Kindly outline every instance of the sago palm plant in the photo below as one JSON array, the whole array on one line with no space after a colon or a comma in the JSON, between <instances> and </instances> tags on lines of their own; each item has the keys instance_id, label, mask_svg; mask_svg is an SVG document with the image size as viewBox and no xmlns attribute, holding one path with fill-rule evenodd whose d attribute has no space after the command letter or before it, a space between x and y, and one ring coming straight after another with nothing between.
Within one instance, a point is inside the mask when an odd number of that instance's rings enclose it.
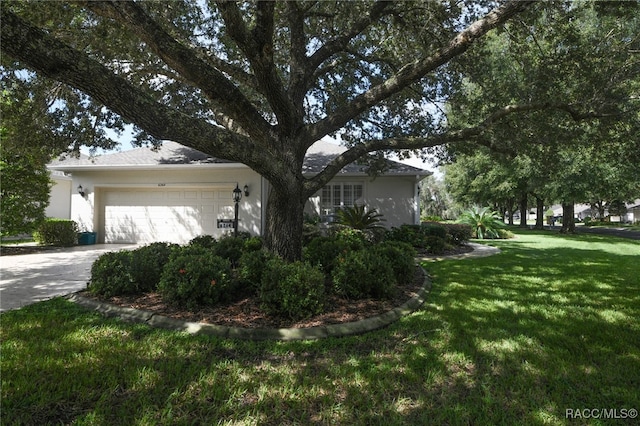
<instances>
[{"instance_id":1,"label":"sago palm plant","mask_svg":"<svg viewBox=\"0 0 640 426\"><path fill-rule=\"evenodd\" d=\"M474 208L467 211L462 214L458 221L460 223L470 225L476 237L480 239L491 238L500 238L499 231L497 231L505 226L500 216L497 212L493 211L486 207L482 208Z\"/></svg>"},{"instance_id":2,"label":"sago palm plant","mask_svg":"<svg viewBox=\"0 0 640 426\"><path fill-rule=\"evenodd\" d=\"M376 209L372 209L367 212L364 205L361 206L355 205L352 207L348 207L341 209L337 212L338 218L338 223L355 229L364 230L384 227L380 222L384 222L383 215L378 213Z\"/></svg>"}]
</instances>

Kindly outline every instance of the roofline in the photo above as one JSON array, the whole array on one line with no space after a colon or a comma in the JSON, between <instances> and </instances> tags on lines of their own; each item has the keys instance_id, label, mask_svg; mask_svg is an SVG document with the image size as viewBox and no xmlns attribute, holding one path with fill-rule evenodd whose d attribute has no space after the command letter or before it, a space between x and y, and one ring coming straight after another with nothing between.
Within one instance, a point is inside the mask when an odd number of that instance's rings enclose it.
<instances>
[{"instance_id":1,"label":"roofline","mask_svg":"<svg viewBox=\"0 0 640 426\"><path fill-rule=\"evenodd\" d=\"M114 170L125 171L145 171L164 170L187 169L198 168L205 169L209 168L214 169L248 168L249 167L241 163L233 162L235 163L218 163L186 164L155 164L133 165L56 165L50 165L46 167L51 170L68 172L79 171L110 171Z\"/></svg>"},{"instance_id":2,"label":"roofline","mask_svg":"<svg viewBox=\"0 0 640 426\"><path fill-rule=\"evenodd\" d=\"M92 171L149 171L191 169L195 168L204 169L247 169L249 167L241 163L233 162L235 163L216 163L194 164L177 164L117 165L51 165L47 166L48 170L67 172L71 173L75 172ZM404 171L400 172L388 171L380 175L381 177L396 176L405 176L426 177L432 175L431 171L417 169L412 171ZM345 176L346 177L360 177L369 176L364 172L338 172L334 178ZM303 176L315 176L319 172L305 172Z\"/></svg>"}]
</instances>

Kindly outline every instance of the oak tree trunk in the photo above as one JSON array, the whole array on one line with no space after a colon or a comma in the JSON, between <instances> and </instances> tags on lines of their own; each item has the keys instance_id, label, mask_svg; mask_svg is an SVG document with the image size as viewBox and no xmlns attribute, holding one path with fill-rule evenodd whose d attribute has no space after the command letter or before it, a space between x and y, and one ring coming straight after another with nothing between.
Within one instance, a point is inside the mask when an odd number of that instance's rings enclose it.
<instances>
[{"instance_id":1,"label":"oak tree trunk","mask_svg":"<svg viewBox=\"0 0 640 426\"><path fill-rule=\"evenodd\" d=\"M520 225L518 226L525 228L527 227L528 209L528 199L526 194L524 194L520 200Z\"/></svg>"},{"instance_id":2,"label":"oak tree trunk","mask_svg":"<svg viewBox=\"0 0 640 426\"><path fill-rule=\"evenodd\" d=\"M536 220L535 229L544 229L544 201L541 197L536 197Z\"/></svg>"},{"instance_id":3,"label":"oak tree trunk","mask_svg":"<svg viewBox=\"0 0 640 426\"><path fill-rule=\"evenodd\" d=\"M562 203L563 213L563 219L561 228L560 233L574 233L575 231L574 205L573 203L566 203L568 204Z\"/></svg>"},{"instance_id":4,"label":"oak tree trunk","mask_svg":"<svg viewBox=\"0 0 640 426\"><path fill-rule=\"evenodd\" d=\"M276 254L288 261L293 261L300 260L302 256L303 222L303 214L305 201L302 197L302 187L295 189L290 189L291 192L286 192L272 187L269 194L266 211L265 248L271 252Z\"/></svg>"}]
</instances>

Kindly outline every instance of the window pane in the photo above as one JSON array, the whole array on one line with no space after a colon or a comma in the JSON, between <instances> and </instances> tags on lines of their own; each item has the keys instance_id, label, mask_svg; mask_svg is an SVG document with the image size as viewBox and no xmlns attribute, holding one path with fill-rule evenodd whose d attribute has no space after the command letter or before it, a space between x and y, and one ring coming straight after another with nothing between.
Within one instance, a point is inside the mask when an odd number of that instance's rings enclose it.
<instances>
[{"instance_id":1,"label":"window pane","mask_svg":"<svg viewBox=\"0 0 640 426\"><path fill-rule=\"evenodd\" d=\"M343 200L344 206L349 207L353 206L354 201L353 194L353 185L349 184L345 184L343 187Z\"/></svg>"},{"instance_id":2,"label":"window pane","mask_svg":"<svg viewBox=\"0 0 640 426\"><path fill-rule=\"evenodd\" d=\"M337 185L333 185L333 205L334 207L339 208L342 204L341 189L341 185L339 184L335 184Z\"/></svg>"},{"instance_id":3,"label":"window pane","mask_svg":"<svg viewBox=\"0 0 640 426\"><path fill-rule=\"evenodd\" d=\"M362 200L363 194L363 185L361 184L355 184L354 187L354 203L363 204L363 198Z\"/></svg>"}]
</instances>

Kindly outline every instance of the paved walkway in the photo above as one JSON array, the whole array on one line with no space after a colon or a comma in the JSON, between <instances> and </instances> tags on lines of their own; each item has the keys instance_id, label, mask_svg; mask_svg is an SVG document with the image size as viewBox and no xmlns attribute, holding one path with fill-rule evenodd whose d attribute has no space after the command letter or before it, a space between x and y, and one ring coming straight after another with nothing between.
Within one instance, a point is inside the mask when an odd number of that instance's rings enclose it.
<instances>
[{"instance_id":1,"label":"paved walkway","mask_svg":"<svg viewBox=\"0 0 640 426\"><path fill-rule=\"evenodd\" d=\"M10 256L0 256L0 312L17 308L57 296L66 295L86 288L87 283L90 277L91 266L96 258L101 254L110 251L134 248L136 245L106 244L98 244L56 249L40 253Z\"/></svg>"}]
</instances>

